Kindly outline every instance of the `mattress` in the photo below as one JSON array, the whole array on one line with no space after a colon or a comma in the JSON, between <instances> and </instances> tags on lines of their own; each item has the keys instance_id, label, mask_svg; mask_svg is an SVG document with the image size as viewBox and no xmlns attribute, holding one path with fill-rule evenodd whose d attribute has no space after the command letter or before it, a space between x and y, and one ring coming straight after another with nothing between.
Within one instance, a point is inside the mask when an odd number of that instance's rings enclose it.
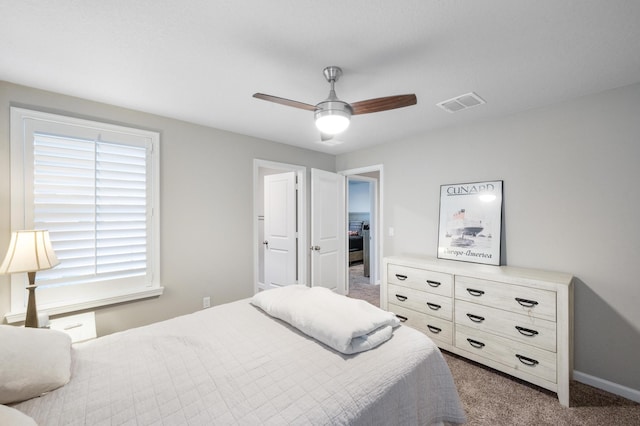
<instances>
[{"instance_id":1,"label":"mattress","mask_svg":"<svg viewBox=\"0 0 640 426\"><path fill-rule=\"evenodd\" d=\"M258 424L365 425L463 423L464 416L450 372L438 348L425 335L403 325L396 329L391 340L372 350L353 355L340 354L279 320L273 319L244 299L169 320L103 337L72 346L72 377L69 384L42 396L12 406L34 418L39 425L193 425Z\"/></svg>"}]
</instances>

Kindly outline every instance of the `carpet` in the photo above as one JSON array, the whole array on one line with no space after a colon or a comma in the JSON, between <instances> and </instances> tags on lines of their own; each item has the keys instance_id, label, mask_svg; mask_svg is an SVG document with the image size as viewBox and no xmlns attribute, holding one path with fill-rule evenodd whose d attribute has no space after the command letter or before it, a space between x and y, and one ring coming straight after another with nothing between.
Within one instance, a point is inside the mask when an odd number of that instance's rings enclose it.
<instances>
[{"instance_id":1,"label":"carpet","mask_svg":"<svg viewBox=\"0 0 640 426\"><path fill-rule=\"evenodd\" d=\"M350 266L349 271L349 292L346 296L353 298L365 300L375 306L380 307L380 285L373 285L369 283L370 278L363 275L364 268L362 263Z\"/></svg>"},{"instance_id":2,"label":"carpet","mask_svg":"<svg viewBox=\"0 0 640 426\"><path fill-rule=\"evenodd\" d=\"M570 386L570 408L564 407L559 404L556 394L456 355L442 351L454 378L468 421L468 425L488 426L505 425L579 425L584 426L597 425L636 426L640 425L640 404L573 380Z\"/></svg>"}]
</instances>

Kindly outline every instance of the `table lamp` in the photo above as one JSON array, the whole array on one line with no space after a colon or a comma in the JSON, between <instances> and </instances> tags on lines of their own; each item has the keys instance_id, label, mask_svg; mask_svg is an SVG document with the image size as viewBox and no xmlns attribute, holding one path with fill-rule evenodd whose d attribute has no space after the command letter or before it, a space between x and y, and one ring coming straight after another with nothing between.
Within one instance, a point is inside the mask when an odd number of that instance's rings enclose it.
<instances>
[{"instance_id":1,"label":"table lamp","mask_svg":"<svg viewBox=\"0 0 640 426\"><path fill-rule=\"evenodd\" d=\"M0 268L0 274L28 273L29 285L25 287L29 290L25 326L26 327L38 327L38 321L35 297L35 279L37 271L49 269L59 264L59 261L56 256L51 244L48 231L44 230L20 230L12 233L8 251Z\"/></svg>"}]
</instances>

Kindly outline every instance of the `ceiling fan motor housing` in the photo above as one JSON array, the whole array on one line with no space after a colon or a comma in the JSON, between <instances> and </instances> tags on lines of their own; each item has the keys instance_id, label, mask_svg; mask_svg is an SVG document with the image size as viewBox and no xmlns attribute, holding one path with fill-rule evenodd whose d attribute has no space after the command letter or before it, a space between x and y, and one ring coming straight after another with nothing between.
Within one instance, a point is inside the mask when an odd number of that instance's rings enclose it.
<instances>
[{"instance_id":1,"label":"ceiling fan motor housing","mask_svg":"<svg viewBox=\"0 0 640 426\"><path fill-rule=\"evenodd\" d=\"M316 105L314 116L317 128L323 133L328 134L335 134L340 133L345 130L349 126L350 118L352 114L352 108L348 103L335 99L328 99Z\"/></svg>"}]
</instances>

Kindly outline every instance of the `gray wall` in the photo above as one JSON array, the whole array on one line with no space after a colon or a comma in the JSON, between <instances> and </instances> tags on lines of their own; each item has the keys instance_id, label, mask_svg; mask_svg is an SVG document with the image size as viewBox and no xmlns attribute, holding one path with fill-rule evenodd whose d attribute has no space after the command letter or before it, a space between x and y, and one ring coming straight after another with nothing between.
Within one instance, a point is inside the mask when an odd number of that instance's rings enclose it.
<instances>
[{"instance_id":1,"label":"gray wall","mask_svg":"<svg viewBox=\"0 0 640 426\"><path fill-rule=\"evenodd\" d=\"M202 296L211 296L214 305L252 295L252 211L253 158L257 158L330 170L343 170L384 163L384 228L395 227L395 237L384 236L385 255L416 254L436 256L439 185L496 178L504 180L504 262L510 265L571 272L577 277L575 293L575 369L640 391L637 355L640 351L640 282L640 245L639 230L640 192L635 187L640 181L640 85L634 85L548 107L458 128L441 130L419 137L335 157L310 151L129 110L0 82L0 247L7 247L10 235L9 152L9 105L23 106L161 131L161 192L162 280L166 293L159 298L96 309L99 335L161 320L200 309ZM0 275L0 317L9 311L9 278Z\"/></svg>"},{"instance_id":2,"label":"gray wall","mask_svg":"<svg viewBox=\"0 0 640 426\"><path fill-rule=\"evenodd\" d=\"M440 130L419 137L338 156L336 170L345 170L372 164L384 163L384 228L395 227L395 237L389 237L385 229L384 255L418 254L436 256L439 208L439 186L445 184L499 179L504 180L504 263L517 266L570 272L577 277L575 291L575 370L640 391L640 306L640 147L640 83L552 106L458 128Z\"/></svg>"},{"instance_id":3,"label":"gray wall","mask_svg":"<svg viewBox=\"0 0 640 426\"><path fill-rule=\"evenodd\" d=\"M371 208L370 195L370 183L362 181L350 180L348 181L349 188L349 198L348 202L349 212L370 212Z\"/></svg>"},{"instance_id":4,"label":"gray wall","mask_svg":"<svg viewBox=\"0 0 640 426\"><path fill-rule=\"evenodd\" d=\"M335 160L333 156L174 120L6 83L0 81L0 248L0 256L4 255L10 236L9 106L29 107L50 112L61 112L76 116L161 131L161 275L165 293L159 298L122 304L95 310L99 336L105 334L165 319L201 309L203 296L210 296L213 305L251 296L253 292L253 159L257 158L334 171ZM10 310L8 276L0 276L0 319Z\"/></svg>"}]
</instances>

